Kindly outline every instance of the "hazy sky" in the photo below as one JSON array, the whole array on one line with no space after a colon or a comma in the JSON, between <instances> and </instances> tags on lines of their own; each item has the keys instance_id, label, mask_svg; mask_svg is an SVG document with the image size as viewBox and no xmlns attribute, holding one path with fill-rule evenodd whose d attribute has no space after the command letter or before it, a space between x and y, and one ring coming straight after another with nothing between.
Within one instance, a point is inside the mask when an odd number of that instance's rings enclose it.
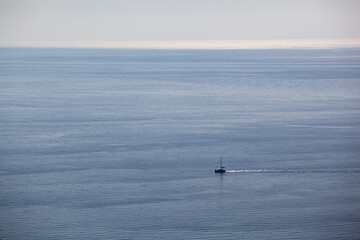
<instances>
[{"instance_id":1,"label":"hazy sky","mask_svg":"<svg viewBox=\"0 0 360 240\"><path fill-rule=\"evenodd\" d=\"M190 40L235 40L258 39L331 38L360 38L360 1L356 0L0 0L0 45L11 43L82 41L113 41Z\"/></svg>"}]
</instances>

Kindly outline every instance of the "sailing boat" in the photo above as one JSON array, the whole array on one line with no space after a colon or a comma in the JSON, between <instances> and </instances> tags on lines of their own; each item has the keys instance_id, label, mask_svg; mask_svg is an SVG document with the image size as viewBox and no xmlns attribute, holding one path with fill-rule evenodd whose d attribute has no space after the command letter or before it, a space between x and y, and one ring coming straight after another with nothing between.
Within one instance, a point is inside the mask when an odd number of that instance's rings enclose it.
<instances>
[{"instance_id":1,"label":"sailing boat","mask_svg":"<svg viewBox=\"0 0 360 240\"><path fill-rule=\"evenodd\" d=\"M225 168L222 164L222 156L221 154L220 163L220 168L215 169L215 173L225 173L226 172Z\"/></svg>"}]
</instances>

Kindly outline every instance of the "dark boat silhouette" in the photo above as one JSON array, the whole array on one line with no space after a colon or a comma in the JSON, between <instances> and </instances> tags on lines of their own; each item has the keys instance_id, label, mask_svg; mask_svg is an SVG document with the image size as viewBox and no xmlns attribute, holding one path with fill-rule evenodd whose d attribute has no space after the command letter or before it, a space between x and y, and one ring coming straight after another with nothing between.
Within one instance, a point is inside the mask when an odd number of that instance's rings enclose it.
<instances>
[{"instance_id":1,"label":"dark boat silhouette","mask_svg":"<svg viewBox=\"0 0 360 240\"><path fill-rule=\"evenodd\" d=\"M225 168L222 164L222 156L221 154L220 163L220 167L214 170L216 171L213 172L218 173L225 173L226 172Z\"/></svg>"}]
</instances>

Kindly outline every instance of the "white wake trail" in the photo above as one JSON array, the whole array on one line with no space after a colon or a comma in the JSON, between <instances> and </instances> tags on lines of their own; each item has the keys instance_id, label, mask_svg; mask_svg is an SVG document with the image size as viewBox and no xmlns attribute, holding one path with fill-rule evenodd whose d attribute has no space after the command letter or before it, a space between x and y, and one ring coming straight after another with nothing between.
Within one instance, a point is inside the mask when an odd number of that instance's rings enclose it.
<instances>
[{"instance_id":1,"label":"white wake trail","mask_svg":"<svg viewBox=\"0 0 360 240\"><path fill-rule=\"evenodd\" d=\"M358 168L352 168L350 169L251 169L231 170L226 170L226 172L233 173L360 173L360 169Z\"/></svg>"}]
</instances>

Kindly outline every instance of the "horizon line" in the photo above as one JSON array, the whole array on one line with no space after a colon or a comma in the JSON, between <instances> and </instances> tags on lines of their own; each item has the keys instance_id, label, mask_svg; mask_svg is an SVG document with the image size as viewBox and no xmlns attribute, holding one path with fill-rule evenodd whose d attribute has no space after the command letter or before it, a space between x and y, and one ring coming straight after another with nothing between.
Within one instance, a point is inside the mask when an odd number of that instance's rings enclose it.
<instances>
[{"instance_id":1,"label":"horizon line","mask_svg":"<svg viewBox=\"0 0 360 240\"><path fill-rule=\"evenodd\" d=\"M172 40L134 41L82 41L45 42L31 42L23 43L19 42L5 43L0 43L0 48L66 48L111 49L191 49L205 49L233 50L240 49L282 49L305 48L325 49L330 48L360 48L360 38L355 38L333 39L265 39L243 40Z\"/></svg>"}]
</instances>

